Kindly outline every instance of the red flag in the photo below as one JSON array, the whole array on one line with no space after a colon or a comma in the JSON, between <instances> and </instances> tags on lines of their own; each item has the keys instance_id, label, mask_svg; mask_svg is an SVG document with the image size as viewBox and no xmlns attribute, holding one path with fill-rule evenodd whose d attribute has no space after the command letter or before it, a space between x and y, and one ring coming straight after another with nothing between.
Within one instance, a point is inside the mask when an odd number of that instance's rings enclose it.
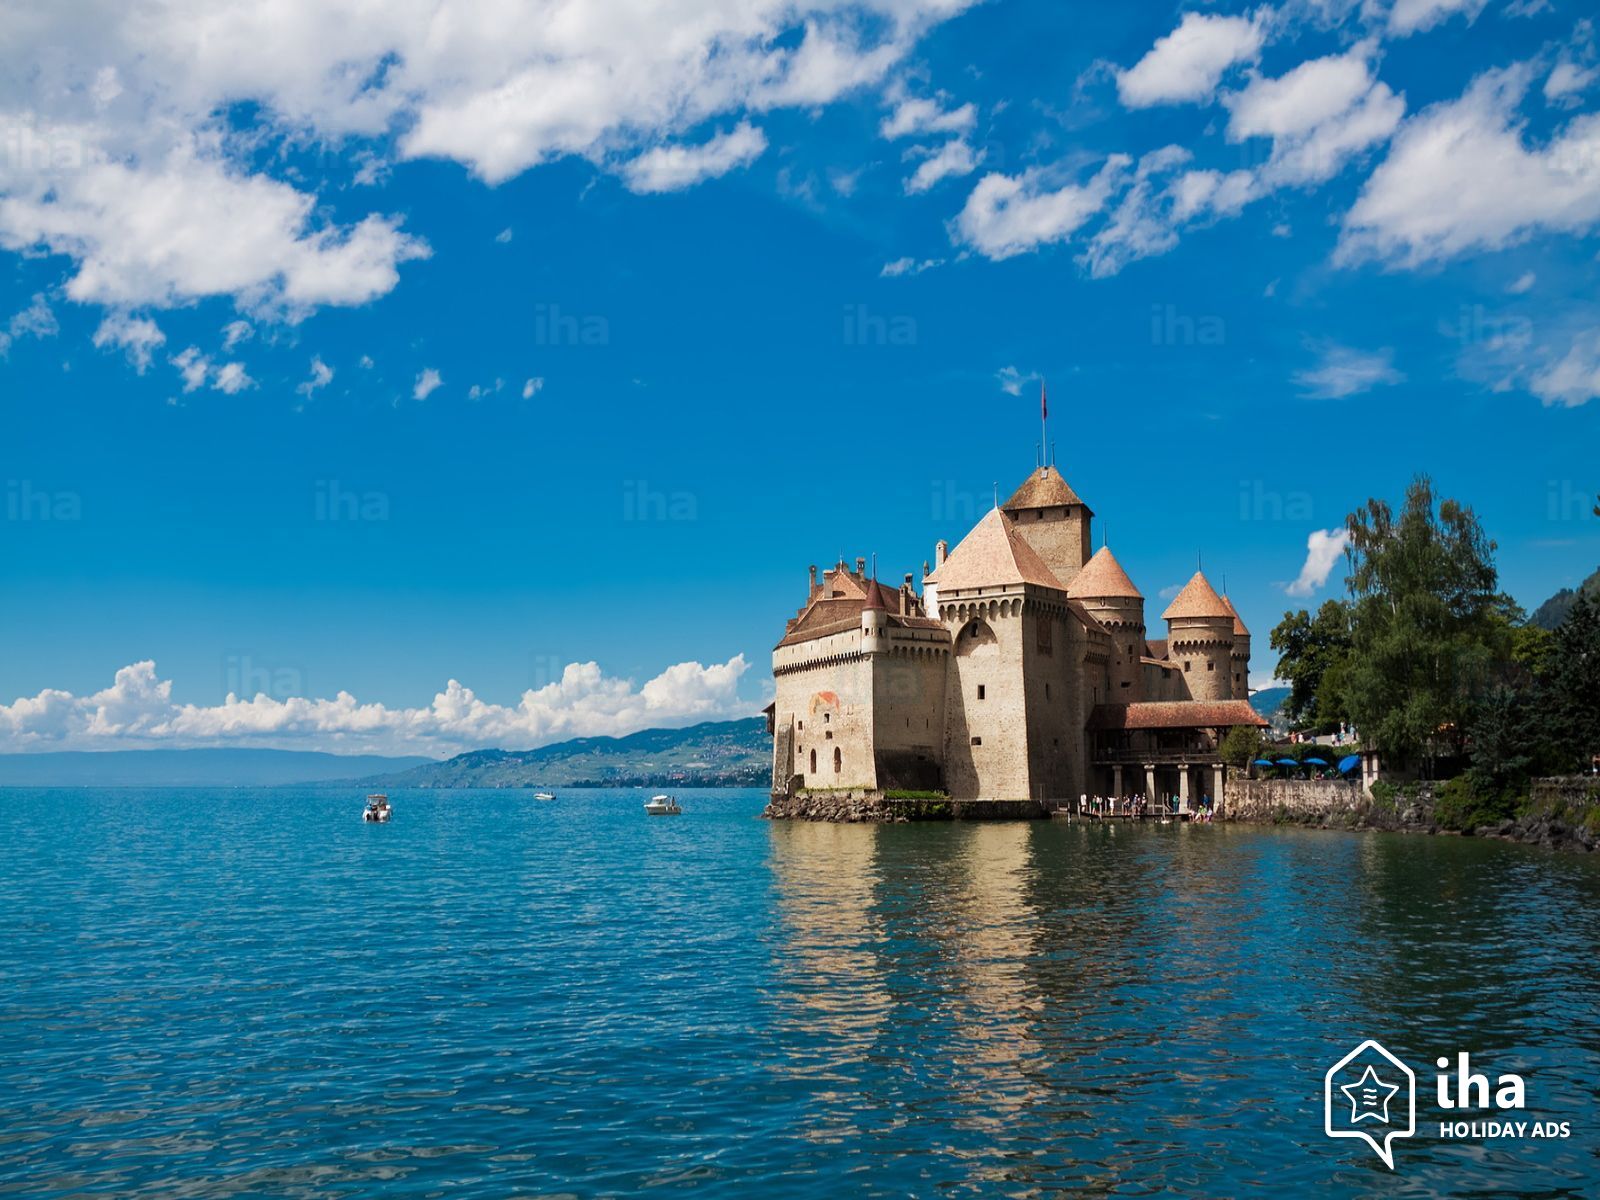
<instances>
[{"instance_id":1,"label":"red flag","mask_svg":"<svg viewBox=\"0 0 1600 1200\"><path fill-rule=\"evenodd\" d=\"M1047 420L1048 414L1046 386L1043 380L1041 380L1041 420Z\"/></svg>"}]
</instances>

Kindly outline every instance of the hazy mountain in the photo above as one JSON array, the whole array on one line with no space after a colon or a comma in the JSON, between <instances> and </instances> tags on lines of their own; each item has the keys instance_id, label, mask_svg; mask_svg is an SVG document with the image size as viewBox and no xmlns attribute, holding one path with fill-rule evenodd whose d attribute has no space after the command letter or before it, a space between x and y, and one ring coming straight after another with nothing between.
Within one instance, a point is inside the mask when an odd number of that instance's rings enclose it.
<instances>
[{"instance_id":1,"label":"hazy mountain","mask_svg":"<svg viewBox=\"0 0 1600 1200\"><path fill-rule=\"evenodd\" d=\"M408 770L353 781L365 787L399 790L406 788L517 788L589 786L762 786L771 780L772 741L763 718L701 724L684 729L644 731L621 738L601 737L575 739L529 751L477 750Z\"/></svg>"},{"instance_id":2,"label":"hazy mountain","mask_svg":"<svg viewBox=\"0 0 1600 1200\"><path fill-rule=\"evenodd\" d=\"M367 773L401 769L435 761L421 756L339 755L329 753L243 748L56 752L0 755L0 786L22 787L75 786L128 787L192 786L199 787L270 786L343 780Z\"/></svg>"},{"instance_id":3,"label":"hazy mountain","mask_svg":"<svg viewBox=\"0 0 1600 1200\"><path fill-rule=\"evenodd\" d=\"M1542 604L1529 619L1529 623L1544 629L1553 631L1561 624L1575 602L1580 591L1585 592L1592 597L1600 597L1600 569L1596 569L1577 589L1564 588Z\"/></svg>"},{"instance_id":4,"label":"hazy mountain","mask_svg":"<svg viewBox=\"0 0 1600 1200\"><path fill-rule=\"evenodd\" d=\"M1290 688L1286 687L1261 688L1250 696L1250 702L1255 711L1263 718L1269 720L1276 715L1290 693Z\"/></svg>"}]
</instances>

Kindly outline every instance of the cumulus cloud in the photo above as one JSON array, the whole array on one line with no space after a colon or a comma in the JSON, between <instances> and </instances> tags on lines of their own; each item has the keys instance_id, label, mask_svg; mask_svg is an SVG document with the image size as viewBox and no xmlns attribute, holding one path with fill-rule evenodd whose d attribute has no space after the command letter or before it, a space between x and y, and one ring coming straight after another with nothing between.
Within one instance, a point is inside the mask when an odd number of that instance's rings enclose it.
<instances>
[{"instance_id":1,"label":"cumulus cloud","mask_svg":"<svg viewBox=\"0 0 1600 1200\"><path fill-rule=\"evenodd\" d=\"M1313 531L1308 537L1306 559L1296 580L1287 585L1286 590L1289 595L1307 598L1324 586L1335 565L1344 553L1349 543L1348 531L1343 529Z\"/></svg>"},{"instance_id":2,"label":"cumulus cloud","mask_svg":"<svg viewBox=\"0 0 1600 1200\"><path fill-rule=\"evenodd\" d=\"M1037 371L1023 372L1013 365L1008 365L1003 367L996 373L996 377L1003 391L1014 396L1020 395L1023 387L1032 382L1038 381L1042 378Z\"/></svg>"},{"instance_id":3,"label":"cumulus cloud","mask_svg":"<svg viewBox=\"0 0 1600 1200\"><path fill-rule=\"evenodd\" d=\"M425 368L419 374L414 384L413 391L413 398L419 401L425 400L442 385L442 377L439 371L433 368Z\"/></svg>"},{"instance_id":4,"label":"cumulus cloud","mask_svg":"<svg viewBox=\"0 0 1600 1200\"><path fill-rule=\"evenodd\" d=\"M495 183L560 157L578 156L651 190L749 159L758 134L741 119L781 107L826 105L861 87L880 85L931 27L968 7L973 0L751 0L740 3L532 0L511 9L481 0L219 0L200 6L163 0L59 0L9 23L0 58L0 246L13 251L58 253L75 264L65 290L72 299L116 309L180 306L210 297L229 298L241 308L295 321L322 305L361 305L395 288L402 266L429 250L393 213L355 211L332 216L324 195L277 168L288 150L314 146L361 184L380 181L391 157L448 159ZM730 118L749 131L696 148L674 144Z\"/></svg>"},{"instance_id":5,"label":"cumulus cloud","mask_svg":"<svg viewBox=\"0 0 1600 1200\"><path fill-rule=\"evenodd\" d=\"M923 98L901 98L892 111L880 124L880 135L891 140L908 136L935 133L966 134L976 125L976 109L970 102L953 109L944 109L939 101Z\"/></svg>"},{"instance_id":6,"label":"cumulus cloud","mask_svg":"<svg viewBox=\"0 0 1600 1200\"><path fill-rule=\"evenodd\" d=\"M135 663L117 671L112 686L84 697L53 688L0 707L0 748L8 751L245 745L318 750L448 754L479 747L526 748L577 736L623 735L646 728L744 716L751 707L736 692L749 664L739 655L722 664L680 663L638 686L632 680L607 676L596 663L570 664L558 682L524 692L515 706L491 704L452 678L426 707L400 708L361 702L345 691L330 699L227 696L220 705L175 704L171 681L159 678L154 661Z\"/></svg>"},{"instance_id":7,"label":"cumulus cloud","mask_svg":"<svg viewBox=\"0 0 1600 1200\"><path fill-rule=\"evenodd\" d=\"M1208 101L1212 98L1225 72L1234 65L1256 60L1265 36L1257 19L1188 12L1174 31L1163 37L1132 67L1115 75L1120 100L1129 109L1165 104Z\"/></svg>"},{"instance_id":8,"label":"cumulus cloud","mask_svg":"<svg viewBox=\"0 0 1600 1200\"><path fill-rule=\"evenodd\" d=\"M27 337L43 339L55 336L59 331L59 326L53 310L43 293L35 293L27 307L14 314L0 331L0 355L6 354L17 339Z\"/></svg>"},{"instance_id":9,"label":"cumulus cloud","mask_svg":"<svg viewBox=\"0 0 1600 1200\"><path fill-rule=\"evenodd\" d=\"M1575 336L1566 355L1534 372L1529 388L1547 406L1576 407L1600 397L1600 329Z\"/></svg>"},{"instance_id":10,"label":"cumulus cloud","mask_svg":"<svg viewBox=\"0 0 1600 1200\"><path fill-rule=\"evenodd\" d=\"M629 162L623 172L629 190L639 193L664 192L682 190L709 178L718 177L755 161L767 148L767 139L762 131L745 120L732 130L718 135L699 145L676 145L655 147Z\"/></svg>"},{"instance_id":11,"label":"cumulus cloud","mask_svg":"<svg viewBox=\"0 0 1600 1200\"><path fill-rule=\"evenodd\" d=\"M1531 71L1524 65L1480 75L1460 98L1432 106L1403 123L1388 156L1373 172L1345 220L1336 259L1345 264L1372 258L1393 266L1414 267L1479 250L1494 250L1519 243L1541 231L1582 234L1600 222L1600 113L1575 117L1545 145L1529 145L1517 109L1530 82Z\"/></svg>"},{"instance_id":12,"label":"cumulus cloud","mask_svg":"<svg viewBox=\"0 0 1600 1200\"><path fill-rule=\"evenodd\" d=\"M166 342L165 335L154 320L122 313L111 313L104 318L92 338L93 344L98 350L109 346L121 348L138 374L143 375L152 361L154 351Z\"/></svg>"},{"instance_id":13,"label":"cumulus cloud","mask_svg":"<svg viewBox=\"0 0 1600 1200\"><path fill-rule=\"evenodd\" d=\"M296 387L296 392L303 397L309 399L313 393L327 386L332 381L335 371L318 356L312 358L310 369L310 377Z\"/></svg>"},{"instance_id":14,"label":"cumulus cloud","mask_svg":"<svg viewBox=\"0 0 1600 1200\"><path fill-rule=\"evenodd\" d=\"M545 382L542 377L531 377L526 380L521 391L521 395L524 400L530 399L543 388Z\"/></svg>"},{"instance_id":15,"label":"cumulus cloud","mask_svg":"<svg viewBox=\"0 0 1600 1200\"><path fill-rule=\"evenodd\" d=\"M991 259L1004 259L1050 244L1066 240L1106 206L1132 162L1127 156L1113 155L1087 183L1052 186L1047 172L1037 168L1012 176L992 172L978 182L954 224L954 231L958 239Z\"/></svg>"},{"instance_id":16,"label":"cumulus cloud","mask_svg":"<svg viewBox=\"0 0 1600 1200\"><path fill-rule=\"evenodd\" d=\"M1366 392L1380 386L1399 384L1406 377L1393 366L1393 349L1366 352L1330 343L1321 346L1319 364L1297 373L1294 378L1305 396L1321 399L1336 399Z\"/></svg>"},{"instance_id":17,"label":"cumulus cloud","mask_svg":"<svg viewBox=\"0 0 1600 1200\"><path fill-rule=\"evenodd\" d=\"M975 152L963 139L956 139L933 151L926 151L927 156L905 183L905 191L909 194L917 194L928 191L944 179L964 176L973 172L982 160L982 152Z\"/></svg>"},{"instance_id":18,"label":"cumulus cloud","mask_svg":"<svg viewBox=\"0 0 1600 1200\"><path fill-rule=\"evenodd\" d=\"M197 347L190 346L168 361L179 371L185 393L191 393L208 384L211 389L232 395L256 385L240 362L229 362L217 367L209 357L201 353Z\"/></svg>"},{"instance_id":19,"label":"cumulus cloud","mask_svg":"<svg viewBox=\"0 0 1600 1200\"><path fill-rule=\"evenodd\" d=\"M1387 27L1391 33L1402 36L1429 29L1457 14L1464 14L1469 22L1476 19L1488 0L1395 0L1387 15ZM1369 4L1369 8L1382 6Z\"/></svg>"}]
</instances>

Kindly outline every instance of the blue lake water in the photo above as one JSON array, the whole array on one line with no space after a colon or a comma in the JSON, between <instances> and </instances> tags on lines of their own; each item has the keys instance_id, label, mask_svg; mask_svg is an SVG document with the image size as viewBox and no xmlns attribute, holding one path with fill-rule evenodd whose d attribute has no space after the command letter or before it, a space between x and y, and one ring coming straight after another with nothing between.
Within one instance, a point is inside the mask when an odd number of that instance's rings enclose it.
<instances>
[{"instance_id":1,"label":"blue lake water","mask_svg":"<svg viewBox=\"0 0 1600 1200\"><path fill-rule=\"evenodd\" d=\"M502 1197L685 1194L712 1196L1600 1196L1600 862L1475 840L1269 829L1069 826L1061 822L851 827L761 822L759 792L684 792L682 818L646 818L640 792L573 792L543 804L520 792L397 793L391 825L363 825L355 792L0 791L0 1195ZM1399 1142L1393 1174L1362 1144L1323 1136L1323 1072L1369 1036L1420 1069L1419 1137ZM1527 1079L1527 1119L1569 1121L1567 1140L1440 1141L1432 1060L1462 1049L1488 1074L1515 1071Z\"/></svg>"}]
</instances>

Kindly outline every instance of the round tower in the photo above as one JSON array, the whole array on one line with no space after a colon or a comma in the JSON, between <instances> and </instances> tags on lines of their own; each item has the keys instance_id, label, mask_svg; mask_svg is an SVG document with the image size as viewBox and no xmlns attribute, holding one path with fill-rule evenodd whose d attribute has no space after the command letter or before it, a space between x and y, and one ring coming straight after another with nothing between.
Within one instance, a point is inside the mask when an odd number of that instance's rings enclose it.
<instances>
[{"instance_id":1,"label":"round tower","mask_svg":"<svg viewBox=\"0 0 1600 1200\"><path fill-rule=\"evenodd\" d=\"M1201 572L1197 571L1162 615L1168 626L1168 658L1182 669L1190 695L1195 701L1218 701L1234 699L1232 679L1235 616Z\"/></svg>"},{"instance_id":2,"label":"round tower","mask_svg":"<svg viewBox=\"0 0 1600 1200\"><path fill-rule=\"evenodd\" d=\"M1234 642L1231 659L1232 699L1249 699L1249 663L1251 651L1251 635L1239 616L1235 607L1227 596L1223 595L1222 600L1233 615L1233 632Z\"/></svg>"},{"instance_id":3,"label":"round tower","mask_svg":"<svg viewBox=\"0 0 1600 1200\"><path fill-rule=\"evenodd\" d=\"M1103 546L1088 561L1067 589L1069 597L1078 601L1110 633L1114 646L1110 671L1111 703L1127 703L1142 700L1142 674L1141 659L1145 652L1144 598L1107 547Z\"/></svg>"},{"instance_id":4,"label":"round tower","mask_svg":"<svg viewBox=\"0 0 1600 1200\"><path fill-rule=\"evenodd\" d=\"M867 583L866 598L861 615L864 653L886 652L889 648L886 638L888 626L888 610L878 583L875 578Z\"/></svg>"}]
</instances>

